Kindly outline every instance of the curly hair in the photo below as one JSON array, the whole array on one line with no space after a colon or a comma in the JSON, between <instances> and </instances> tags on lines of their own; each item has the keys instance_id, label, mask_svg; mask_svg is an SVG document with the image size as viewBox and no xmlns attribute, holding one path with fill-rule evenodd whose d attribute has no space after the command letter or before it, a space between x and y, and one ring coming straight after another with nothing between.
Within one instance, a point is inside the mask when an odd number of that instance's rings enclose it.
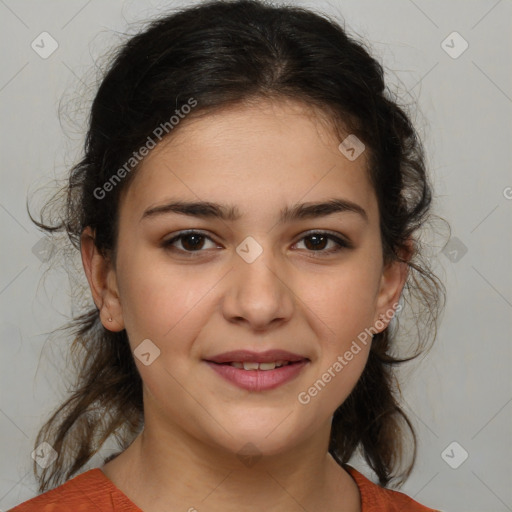
<instances>
[{"instance_id":1,"label":"curly hair","mask_svg":"<svg viewBox=\"0 0 512 512\"><path fill-rule=\"evenodd\" d=\"M328 450L339 464L344 464L359 450L383 486L410 474L416 457L416 436L412 424L400 405L400 392L393 368L425 351L436 335L445 289L425 258L418 230L431 219L432 187L427 174L423 146L404 106L400 106L385 84L383 68L362 43L350 37L336 21L325 15L294 6L274 5L258 0L215 1L190 6L160 17L115 49L91 106L83 155L78 163L71 168L65 188L61 192L63 212L56 223L45 220L48 211L54 212L57 195L41 209L39 222L29 215L38 228L52 234L62 233L71 250L80 252L80 235L89 225L95 233L95 244L101 254L115 256L120 193L128 187L137 170L137 166L109 192L108 200L99 200L97 192L168 117L193 97L198 102L189 118L259 98L290 99L317 107L341 133L353 133L365 144L368 156L367 173L377 195L384 262L403 261L410 270L401 296L405 306L400 315L411 315L417 332L407 334L407 346L416 348L409 357L398 357L396 344L402 329L403 317L373 337L368 361L355 388L334 413ZM71 394L40 429L35 445L47 440L59 454L54 463L41 471L34 461L34 469L41 493L60 484L80 470L111 436L116 437L120 449L124 451L144 425L142 385L125 332L111 332L101 325L98 308L90 304L87 310L76 316L65 326L72 334L71 352L78 370ZM414 445L406 458L407 433ZM173 131L187 123L188 116Z\"/></svg>"}]
</instances>

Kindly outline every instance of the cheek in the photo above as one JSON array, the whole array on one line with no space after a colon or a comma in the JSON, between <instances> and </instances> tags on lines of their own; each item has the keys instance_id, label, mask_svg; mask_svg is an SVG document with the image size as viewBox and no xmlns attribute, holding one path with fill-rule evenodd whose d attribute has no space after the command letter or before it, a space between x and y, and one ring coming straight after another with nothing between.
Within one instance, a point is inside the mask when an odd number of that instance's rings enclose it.
<instances>
[{"instance_id":1,"label":"cheek","mask_svg":"<svg viewBox=\"0 0 512 512\"><path fill-rule=\"evenodd\" d=\"M125 249L118 261L119 289L122 307L123 318L129 338L134 342L138 339L160 337L165 323L167 330L171 328L175 317L183 314L184 302L177 299L177 295L182 295L180 283L171 276L165 275L161 266L156 264L143 253L138 254L133 252L129 252Z\"/></svg>"},{"instance_id":2,"label":"cheek","mask_svg":"<svg viewBox=\"0 0 512 512\"><path fill-rule=\"evenodd\" d=\"M371 332L369 328L373 325L375 312L376 292L379 284L378 261L371 257L366 259L362 256L339 267L334 274L319 276L314 280L305 280L301 283L302 293L301 298L308 307L306 314L318 340L318 363L313 374L298 399L299 403L309 405L307 414L322 416L333 412L348 396L357 382L366 364L371 345Z\"/></svg>"},{"instance_id":3,"label":"cheek","mask_svg":"<svg viewBox=\"0 0 512 512\"><path fill-rule=\"evenodd\" d=\"M344 265L340 265L335 271L313 277L305 276L299 283L298 289L302 290L300 297L317 319L316 324L320 326L319 339L326 339L340 349L367 327L370 327L375 319L375 311L379 278L378 269L376 263L370 259L366 264L358 257Z\"/></svg>"},{"instance_id":4,"label":"cheek","mask_svg":"<svg viewBox=\"0 0 512 512\"><path fill-rule=\"evenodd\" d=\"M161 256L154 253L145 253L141 251L140 255L133 254L119 263L119 283L124 323L131 344L133 348L144 339L149 338L163 351L168 349L171 344L174 352L183 352L196 336L201 326L200 318L204 313L204 306L207 302L208 294L214 286L219 277L203 272L200 279L193 265L183 265L179 266L167 264Z\"/></svg>"}]
</instances>

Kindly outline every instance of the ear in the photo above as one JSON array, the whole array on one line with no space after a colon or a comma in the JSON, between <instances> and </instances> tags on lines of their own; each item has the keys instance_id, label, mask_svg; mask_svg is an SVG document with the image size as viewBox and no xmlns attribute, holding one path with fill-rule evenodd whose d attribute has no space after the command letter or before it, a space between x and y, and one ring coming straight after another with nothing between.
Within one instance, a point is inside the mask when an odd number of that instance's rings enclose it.
<instances>
[{"instance_id":1,"label":"ear","mask_svg":"<svg viewBox=\"0 0 512 512\"><path fill-rule=\"evenodd\" d=\"M109 258L104 257L98 250L95 243L93 230L88 226L82 231L81 238L81 253L82 261L85 272L92 294L94 302L99 310L101 322L106 329L116 332L124 329L124 323L119 295L115 270Z\"/></svg>"},{"instance_id":2,"label":"ear","mask_svg":"<svg viewBox=\"0 0 512 512\"><path fill-rule=\"evenodd\" d=\"M401 294L409 273L409 269L408 262L412 256L414 248L414 243L412 239L409 239L406 244L406 248L400 254L402 261L392 261L384 266L381 278L379 291L377 296L376 309L377 317L374 322L376 332L382 332L388 326L396 311Z\"/></svg>"}]
</instances>

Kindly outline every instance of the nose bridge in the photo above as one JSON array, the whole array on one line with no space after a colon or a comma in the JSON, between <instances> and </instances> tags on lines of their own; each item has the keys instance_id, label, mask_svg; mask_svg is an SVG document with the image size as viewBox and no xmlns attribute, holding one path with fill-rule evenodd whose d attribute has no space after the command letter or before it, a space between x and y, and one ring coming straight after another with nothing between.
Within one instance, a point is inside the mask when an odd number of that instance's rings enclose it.
<instances>
[{"instance_id":1,"label":"nose bridge","mask_svg":"<svg viewBox=\"0 0 512 512\"><path fill-rule=\"evenodd\" d=\"M285 286L282 267L275 257L271 248L263 246L252 237L247 237L237 248L234 257L234 265L231 274L231 281L224 302L224 314L230 321L243 319L255 329L263 329L276 319L285 319L291 314L293 303L289 286Z\"/></svg>"}]
</instances>

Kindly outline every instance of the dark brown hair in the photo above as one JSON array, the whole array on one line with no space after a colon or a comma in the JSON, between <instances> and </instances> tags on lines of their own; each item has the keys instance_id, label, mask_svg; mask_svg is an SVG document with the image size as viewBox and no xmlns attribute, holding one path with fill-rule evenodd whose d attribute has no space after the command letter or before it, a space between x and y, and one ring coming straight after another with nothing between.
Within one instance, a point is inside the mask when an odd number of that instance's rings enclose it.
<instances>
[{"instance_id":1,"label":"dark brown hair","mask_svg":"<svg viewBox=\"0 0 512 512\"><path fill-rule=\"evenodd\" d=\"M423 146L405 110L385 87L383 67L333 19L302 8L270 4L254 0L205 2L154 20L145 29L122 44L113 55L92 103L83 157L71 170L65 190L64 212L58 222L48 222L45 216L56 203L50 200L41 211L40 222L31 219L50 234L66 234L74 250L80 251L80 235L87 225L94 229L96 247L106 256L115 257L120 192L126 188L136 172L136 165L102 199L98 192L163 123L193 97L197 104L189 118L247 101L256 101L261 98L291 99L319 108L343 134L354 133L365 145L369 157L368 176L377 194L384 261L406 261L410 271L402 295L404 306L400 316L410 314L417 329L406 335L413 354L399 359L395 345L402 328L402 319L374 336L367 364L353 392L334 413L329 451L341 465L359 449L383 485L410 474L416 455L416 435L400 404L393 366L417 356L435 336L445 288L424 259L417 230L431 218L432 189L427 177ZM110 332L101 325L98 308L90 304L88 310L67 324L74 338L70 349L79 370L71 394L39 431L35 445L47 441L59 454L55 462L41 472L34 461L34 469L41 493L64 482L81 469L112 435L123 451L143 427L142 381L133 360L126 332ZM407 431L412 441L411 456L405 457ZM408 251L407 241L414 240L412 251ZM188 122L186 117L173 130Z\"/></svg>"}]
</instances>

